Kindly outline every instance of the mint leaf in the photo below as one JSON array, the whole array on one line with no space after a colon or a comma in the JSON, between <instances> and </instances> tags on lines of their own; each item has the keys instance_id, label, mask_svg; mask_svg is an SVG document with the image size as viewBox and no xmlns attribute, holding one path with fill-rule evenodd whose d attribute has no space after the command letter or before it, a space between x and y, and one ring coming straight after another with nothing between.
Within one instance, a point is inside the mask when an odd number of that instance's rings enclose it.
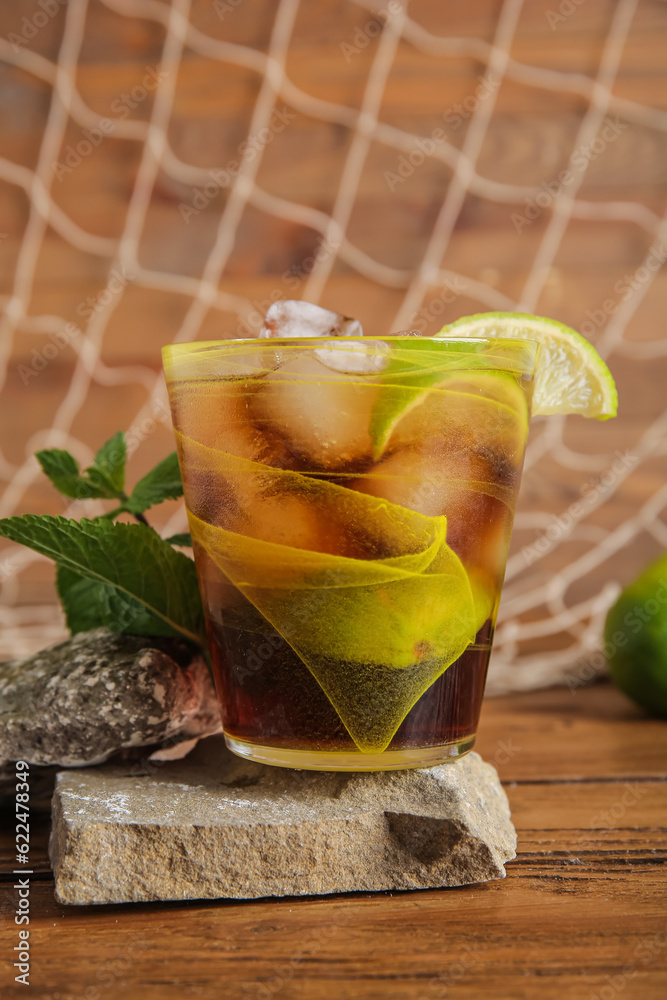
<instances>
[{"instance_id":1,"label":"mint leaf","mask_svg":"<svg viewBox=\"0 0 667 1000\"><path fill-rule=\"evenodd\" d=\"M72 634L96 628L106 624L107 615L104 597L107 591L106 585L96 583L64 566L56 565L56 586L66 618L67 626Z\"/></svg>"},{"instance_id":2,"label":"mint leaf","mask_svg":"<svg viewBox=\"0 0 667 1000\"><path fill-rule=\"evenodd\" d=\"M63 586L69 602L69 612L74 622L91 621L82 605L89 600L106 609L102 622L95 614L95 622L138 634L179 635L200 644L205 645L203 615L193 560L175 550L150 527L140 524L132 525L112 522L104 519L74 521L62 517L27 515L0 519L0 534L55 560L59 566L93 582L94 587L76 589L71 578L66 577ZM122 615L136 604L143 610L135 619L123 625ZM100 587L114 589L118 594L102 594Z\"/></svg>"},{"instance_id":3,"label":"mint leaf","mask_svg":"<svg viewBox=\"0 0 667 1000\"><path fill-rule=\"evenodd\" d=\"M77 461L68 451L59 449L46 449L34 453L43 470L57 490L68 497L78 497L85 484L80 475Z\"/></svg>"},{"instance_id":4,"label":"mint leaf","mask_svg":"<svg viewBox=\"0 0 667 1000\"><path fill-rule=\"evenodd\" d=\"M95 457L93 465L81 474L77 461L68 451L59 449L47 449L36 452L36 456L43 470L56 488L65 496L76 499L125 499L124 488L126 452L125 438L122 432L118 432L102 446Z\"/></svg>"},{"instance_id":5,"label":"mint leaf","mask_svg":"<svg viewBox=\"0 0 667 1000\"><path fill-rule=\"evenodd\" d=\"M126 499L124 494L126 455L126 444L123 432L118 432L99 449L96 455L92 466L86 469L90 482L100 490L107 491L102 494L108 498Z\"/></svg>"},{"instance_id":6,"label":"mint leaf","mask_svg":"<svg viewBox=\"0 0 667 1000\"><path fill-rule=\"evenodd\" d=\"M183 489L178 462L177 452L173 452L153 469L136 484L127 502L127 509L134 514L143 512L150 507L167 499L175 499L183 495Z\"/></svg>"},{"instance_id":7,"label":"mint leaf","mask_svg":"<svg viewBox=\"0 0 667 1000\"><path fill-rule=\"evenodd\" d=\"M109 494L109 486L95 484L86 476L81 475L75 458L67 451L59 449L47 449L36 452L36 456L44 472L58 491L67 497L80 500L92 498L103 498L115 497L114 493Z\"/></svg>"},{"instance_id":8,"label":"mint leaf","mask_svg":"<svg viewBox=\"0 0 667 1000\"><path fill-rule=\"evenodd\" d=\"M180 547L192 547L192 541L190 533L184 533L176 534L165 539L169 544Z\"/></svg>"},{"instance_id":9,"label":"mint leaf","mask_svg":"<svg viewBox=\"0 0 667 1000\"><path fill-rule=\"evenodd\" d=\"M56 578L57 589L66 618L67 626L72 634L97 628L103 625L112 631L151 636L175 634L172 629L164 626L164 622L149 611L138 601L131 598L113 586L93 581L58 564Z\"/></svg>"}]
</instances>

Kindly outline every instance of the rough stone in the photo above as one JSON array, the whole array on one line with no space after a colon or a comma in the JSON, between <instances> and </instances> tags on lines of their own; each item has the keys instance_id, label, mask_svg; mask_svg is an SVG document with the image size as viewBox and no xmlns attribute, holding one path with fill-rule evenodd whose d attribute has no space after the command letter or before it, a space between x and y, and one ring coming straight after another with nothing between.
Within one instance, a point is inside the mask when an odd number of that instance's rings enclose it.
<instances>
[{"instance_id":1,"label":"rough stone","mask_svg":"<svg viewBox=\"0 0 667 1000\"><path fill-rule=\"evenodd\" d=\"M0 664L0 760L25 760L34 765L80 766L102 762L123 748L149 746L185 740L220 730L219 708L205 661L190 645L177 639L156 639L113 633L102 628L87 632L24 659Z\"/></svg>"},{"instance_id":2,"label":"rough stone","mask_svg":"<svg viewBox=\"0 0 667 1000\"><path fill-rule=\"evenodd\" d=\"M112 764L88 771L59 772L56 782L50 850L58 900L67 904L96 904L116 902L208 898L248 898L461 885L505 877L504 864L515 856L516 838L506 797L494 768L473 753L453 763L426 769L369 773L310 772L276 768L242 760L229 753L220 736L204 739L186 759L153 766L149 774Z\"/></svg>"}]
</instances>

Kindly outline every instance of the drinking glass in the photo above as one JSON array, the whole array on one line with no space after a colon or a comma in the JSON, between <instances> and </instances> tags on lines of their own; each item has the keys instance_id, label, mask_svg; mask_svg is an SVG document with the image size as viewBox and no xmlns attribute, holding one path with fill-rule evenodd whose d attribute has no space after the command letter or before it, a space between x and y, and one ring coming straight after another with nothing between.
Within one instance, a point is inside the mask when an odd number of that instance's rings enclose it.
<instances>
[{"instance_id":1,"label":"drinking glass","mask_svg":"<svg viewBox=\"0 0 667 1000\"><path fill-rule=\"evenodd\" d=\"M269 764L320 770L379 770L434 765L470 751L475 739L523 461L538 345L529 341L448 339L396 336L383 339L264 339L190 343L165 347L163 356L189 521L226 741L234 753Z\"/></svg>"}]
</instances>

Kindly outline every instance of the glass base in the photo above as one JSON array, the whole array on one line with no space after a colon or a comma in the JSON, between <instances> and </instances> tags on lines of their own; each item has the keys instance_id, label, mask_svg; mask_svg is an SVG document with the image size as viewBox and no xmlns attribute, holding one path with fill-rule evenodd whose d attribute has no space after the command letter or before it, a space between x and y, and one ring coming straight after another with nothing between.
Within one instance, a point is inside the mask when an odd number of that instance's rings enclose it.
<instances>
[{"instance_id":1,"label":"glass base","mask_svg":"<svg viewBox=\"0 0 667 1000\"><path fill-rule=\"evenodd\" d=\"M291 750L255 744L232 737L225 733L225 740L229 749L240 757L269 765L289 768L325 771L380 771L431 767L451 761L468 753L474 747L475 734L459 741L430 747L399 750L389 750L376 754L363 754L359 752L343 751Z\"/></svg>"}]
</instances>

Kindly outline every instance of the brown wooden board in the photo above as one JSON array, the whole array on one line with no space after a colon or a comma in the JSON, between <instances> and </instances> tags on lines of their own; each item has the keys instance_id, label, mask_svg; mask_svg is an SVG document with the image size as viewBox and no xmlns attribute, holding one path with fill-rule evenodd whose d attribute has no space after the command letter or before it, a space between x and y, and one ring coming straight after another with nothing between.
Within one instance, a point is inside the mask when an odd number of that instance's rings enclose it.
<instances>
[{"instance_id":1,"label":"brown wooden board","mask_svg":"<svg viewBox=\"0 0 667 1000\"><path fill-rule=\"evenodd\" d=\"M606 999L609 989L629 1000L661 1000L667 988L667 726L647 719L616 691L603 683L575 693L549 691L490 700L485 704L477 749L496 764L509 796L519 837L518 858L507 866L507 880L459 889L279 900L69 908L56 904L45 866L45 825L39 825L33 849L37 874L31 886L31 996L44 1000L123 1000L283 998L293 1000L425 1000L442 997L478 1000ZM11 832L7 822L3 839L1 900L3 961L14 943ZM9 997L25 996L18 984L2 993ZM10 981L5 964L3 986Z\"/></svg>"}]
</instances>

